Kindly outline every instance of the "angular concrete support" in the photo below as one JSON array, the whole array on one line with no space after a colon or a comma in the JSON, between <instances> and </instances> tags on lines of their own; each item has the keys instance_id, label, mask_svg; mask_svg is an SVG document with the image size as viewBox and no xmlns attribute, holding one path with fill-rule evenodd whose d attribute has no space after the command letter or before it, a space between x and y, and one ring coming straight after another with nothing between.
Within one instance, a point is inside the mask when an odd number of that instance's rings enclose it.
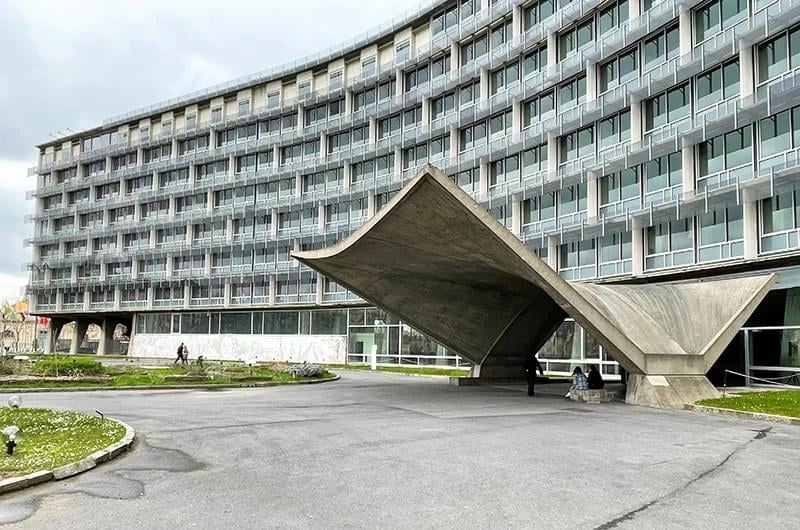
<instances>
[{"instance_id":1,"label":"angular concrete support","mask_svg":"<svg viewBox=\"0 0 800 530\"><path fill-rule=\"evenodd\" d=\"M55 353L58 339L63 328L67 323L67 321L63 319L51 318L48 324L47 333L47 340L44 348L44 352L46 355Z\"/></svg>"},{"instance_id":2,"label":"angular concrete support","mask_svg":"<svg viewBox=\"0 0 800 530\"><path fill-rule=\"evenodd\" d=\"M101 331L97 351L97 355L105 355L111 352L111 346L115 329L117 323L115 319L105 318L100 325Z\"/></svg>"},{"instance_id":3,"label":"angular concrete support","mask_svg":"<svg viewBox=\"0 0 800 530\"><path fill-rule=\"evenodd\" d=\"M717 398L721 395L705 376L701 375L685 376L669 376L633 374L628 377L626 403L661 408L673 408L682 409L684 405L694 403L699 400Z\"/></svg>"},{"instance_id":4,"label":"angular concrete support","mask_svg":"<svg viewBox=\"0 0 800 530\"><path fill-rule=\"evenodd\" d=\"M317 251L292 253L295 258L391 313L478 365L475 372L482 378L519 378L526 355L538 351L568 315L592 335L628 373L668 377L686 376L702 378L775 282L775 275L693 283L629 285L567 283L441 171L429 165L370 220L339 244ZM643 391L630 393L630 403L669 403L668 399L653 400Z\"/></svg>"},{"instance_id":5,"label":"angular concrete support","mask_svg":"<svg viewBox=\"0 0 800 530\"><path fill-rule=\"evenodd\" d=\"M70 354L73 355L79 353L79 349L81 344L82 343L87 331L90 324L89 320L82 320L80 319L75 321L75 326L74 331L71 342L70 350Z\"/></svg>"}]
</instances>

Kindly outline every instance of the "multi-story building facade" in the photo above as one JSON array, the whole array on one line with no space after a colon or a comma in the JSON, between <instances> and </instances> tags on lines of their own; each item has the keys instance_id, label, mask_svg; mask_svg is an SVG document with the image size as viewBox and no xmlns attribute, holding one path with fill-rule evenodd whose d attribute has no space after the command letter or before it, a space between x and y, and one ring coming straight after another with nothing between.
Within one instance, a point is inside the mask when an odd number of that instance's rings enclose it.
<instances>
[{"instance_id":1,"label":"multi-story building facade","mask_svg":"<svg viewBox=\"0 0 800 530\"><path fill-rule=\"evenodd\" d=\"M108 120L101 126L40 146L35 205L30 295L34 313L55 317L55 322L126 321L132 324L132 354L169 356L181 340L206 357L254 355L274 358L364 362L374 349L385 362L456 363L456 357L407 326L370 307L333 282L291 260L290 251L324 247L341 239L382 207L425 162L439 166L566 280L638 281L739 273L787 267L800 249L800 194L796 189L800 160L800 5L797 0L536 0L442 0L345 46L287 66ZM567 371L576 363L594 362L613 375L617 367L581 329L568 321L540 355L554 372ZM772 325L793 324L796 301L790 270L759 318ZM788 354L790 327L776 340ZM783 354L777 363L800 365Z\"/></svg>"}]
</instances>

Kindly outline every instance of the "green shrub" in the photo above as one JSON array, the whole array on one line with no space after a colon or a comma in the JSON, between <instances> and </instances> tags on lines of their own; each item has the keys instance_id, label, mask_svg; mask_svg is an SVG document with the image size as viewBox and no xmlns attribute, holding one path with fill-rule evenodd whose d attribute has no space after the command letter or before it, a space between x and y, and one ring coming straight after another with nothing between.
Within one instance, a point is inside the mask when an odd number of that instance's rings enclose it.
<instances>
[{"instance_id":1,"label":"green shrub","mask_svg":"<svg viewBox=\"0 0 800 530\"><path fill-rule=\"evenodd\" d=\"M104 374L105 370L101 363L90 359L80 358L60 357L62 358L52 358L42 359L36 362L33 368L34 373L45 376L70 376L74 377L100 375Z\"/></svg>"},{"instance_id":2,"label":"green shrub","mask_svg":"<svg viewBox=\"0 0 800 530\"><path fill-rule=\"evenodd\" d=\"M12 367L13 366L0 364L0 376L3 375L12 375L15 373Z\"/></svg>"}]
</instances>

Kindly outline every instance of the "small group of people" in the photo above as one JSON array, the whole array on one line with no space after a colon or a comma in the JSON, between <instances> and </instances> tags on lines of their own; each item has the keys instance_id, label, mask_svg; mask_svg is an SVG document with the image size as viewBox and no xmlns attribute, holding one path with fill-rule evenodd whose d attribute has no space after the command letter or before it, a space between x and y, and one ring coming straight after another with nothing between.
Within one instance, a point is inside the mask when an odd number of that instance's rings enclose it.
<instances>
[{"instance_id":1,"label":"small group of people","mask_svg":"<svg viewBox=\"0 0 800 530\"><path fill-rule=\"evenodd\" d=\"M600 372L595 365L591 365L586 375L580 367L574 367L572 379L572 384L565 397L568 399L573 391L592 389L600 389L604 388L604 381ZM530 355L527 359L525 365L526 378L528 386L528 396L535 396L535 391L536 374L538 370L540 375L544 375L543 367L535 355Z\"/></svg>"},{"instance_id":2,"label":"small group of people","mask_svg":"<svg viewBox=\"0 0 800 530\"><path fill-rule=\"evenodd\" d=\"M177 350L177 357L173 364L178 364L179 362L183 365L186 365L188 361L188 348L182 341Z\"/></svg>"},{"instance_id":3,"label":"small group of people","mask_svg":"<svg viewBox=\"0 0 800 530\"><path fill-rule=\"evenodd\" d=\"M576 367L573 371L573 381L569 391L566 393L565 398L571 398L572 392L577 391L591 389L604 389L604 381L600 372L595 365L590 365L588 372L585 375L580 367Z\"/></svg>"}]
</instances>

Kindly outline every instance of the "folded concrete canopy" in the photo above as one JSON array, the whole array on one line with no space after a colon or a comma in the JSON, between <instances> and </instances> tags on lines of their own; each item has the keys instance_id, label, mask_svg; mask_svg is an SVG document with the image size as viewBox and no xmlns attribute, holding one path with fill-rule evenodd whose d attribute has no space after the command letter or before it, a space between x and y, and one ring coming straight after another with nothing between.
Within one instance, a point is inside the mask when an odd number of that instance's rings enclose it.
<instances>
[{"instance_id":1,"label":"folded concrete canopy","mask_svg":"<svg viewBox=\"0 0 800 530\"><path fill-rule=\"evenodd\" d=\"M705 375L775 282L775 275L675 284L622 285L566 282L437 168L429 165L403 188L384 208L343 241L322 250L293 253L295 258L398 317L476 364L472 374L484 379L521 377L525 356L540 349L567 316L586 329L629 374L626 402L661 407L681 407L686 403L718 395Z\"/></svg>"}]
</instances>

